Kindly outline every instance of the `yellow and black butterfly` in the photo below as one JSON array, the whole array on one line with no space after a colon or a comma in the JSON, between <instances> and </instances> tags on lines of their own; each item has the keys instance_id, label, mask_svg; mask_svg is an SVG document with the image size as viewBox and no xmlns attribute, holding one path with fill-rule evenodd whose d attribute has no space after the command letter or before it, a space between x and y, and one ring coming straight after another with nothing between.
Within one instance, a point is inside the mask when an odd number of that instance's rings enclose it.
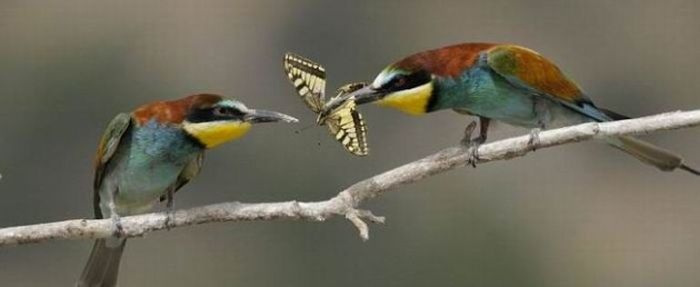
<instances>
[{"instance_id":1,"label":"yellow and black butterfly","mask_svg":"<svg viewBox=\"0 0 700 287\"><path fill-rule=\"evenodd\" d=\"M291 53L287 53L284 58L283 67L289 79L295 87L298 93L309 108L315 113L319 115L317 119L317 124L327 126L330 132L336 140L343 144L344 148L351 153L360 156L364 156L368 154L368 150L366 134L366 126L361 115L356 109L356 105L353 99L349 99L326 113L322 113L326 105L325 94L326 75L325 70L322 66L312 61L300 56ZM337 95L333 99L347 94L365 86L365 83L352 83L343 86L337 90Z\"/></svg>"}]
</instances>

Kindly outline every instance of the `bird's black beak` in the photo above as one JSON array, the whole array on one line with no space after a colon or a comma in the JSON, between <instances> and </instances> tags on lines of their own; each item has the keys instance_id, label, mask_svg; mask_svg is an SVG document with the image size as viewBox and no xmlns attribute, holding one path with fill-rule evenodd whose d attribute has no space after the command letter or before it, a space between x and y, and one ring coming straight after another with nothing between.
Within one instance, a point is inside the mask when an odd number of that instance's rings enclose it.
<instances>
[{"instance_id":1,"label":"bird's black beak","mask_svg":"<svg viewBox=\"0 0 700 287\"><path fill-rule=\"evenodd\" d=\"M374 89L372 85L368 85L364 87L350 93L343 97L348 98L353 98L358 105L369 103L379 100L384 97L386 93L378 89Z\"/></svg>"},{"instance_id":2,"label":"bird's black beak","mask_svg":"<svg viewBox=\"0 0 700 287\"><path fill-rule=\"evenodd\" d=\"M294 123L299 121L291 116L277 112L264 110L260 110L250 109L244 116L244 120L247 122L254 123L277 122L281 122Z\"/></svg>"},{"instance_id":3,"label":"bird's black beak","mask_svg":"<svg viewBox=\"0 0 700 287\"><path fill-rule=\"evenodd\" d=\"M357 105L359 105L374 102L383 98L387 93L381 90L373 88L371 84L364 87L342 96L333 99L327 103L324 109L319 116L326 118L325 117L328 113L338 107L344 103L349 100L354 100Z\"/></svg>"}]
</instances>

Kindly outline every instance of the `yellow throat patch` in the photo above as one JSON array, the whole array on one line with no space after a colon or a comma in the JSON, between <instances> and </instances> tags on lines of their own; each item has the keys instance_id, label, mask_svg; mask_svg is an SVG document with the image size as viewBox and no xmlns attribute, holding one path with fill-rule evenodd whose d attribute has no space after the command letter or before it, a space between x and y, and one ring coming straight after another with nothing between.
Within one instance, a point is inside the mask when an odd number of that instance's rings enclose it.
<instances>
[{"instance_id":1,"label":"yellow throat patch","mask_svg":"<svg viewBox=\"0 0 700 287\"><path fill-rule=\"evenodd\" d=\"M432 94L433 88L432 82L426 84L412 88L412 89L400 91L387 95L376 103L381 106L391 107L411 115L417 116L426 113L428 103Z\"/></svg>"},{"instance_id":2,"label":"yellow throat patch","mask_svg":"<svg viewBox=\"0 0 700 287\"><path fill-rule=\"evenodd\" d=\"M192 123L187 122L183 123L183 127L186 132L195 138L207 148L212 148L224 143L238 138L246 134L251 129L251 124L246 122L220 121L213 121L215 122Z\"/></svg>"}]
</instances>

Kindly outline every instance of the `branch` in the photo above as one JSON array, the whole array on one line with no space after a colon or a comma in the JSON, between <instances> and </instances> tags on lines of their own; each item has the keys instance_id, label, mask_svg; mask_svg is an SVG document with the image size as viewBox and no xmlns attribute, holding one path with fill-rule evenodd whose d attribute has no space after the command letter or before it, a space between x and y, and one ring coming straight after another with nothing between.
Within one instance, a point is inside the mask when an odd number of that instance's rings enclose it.
<instances>
[{"instance_id":1,"label":"branch","mask_svg":"<svg viewBox=\"0 0 700 287\"><path fill-rule=\"evenodd\" d=\"M373 215L370 211L357 209L359 205L364 201L382 194L400 185L411 183L430 176L470 164L471 150L462 146L458 146L445 149L422 159L409 163L356 183L329 200L314 202L286 202L249 204L234 202L216 204L176 211L171 214L170 222L166 227L167 213L152 213L122 218L123 232L119 235L129 237L138 237L154 231L205 223L231 221L307 220L319 222L340 215L348 219L359 231L361 237L367 241L369 230L365 220L374 223L384 223L384 218ZM635 119L602 123L588 123L570 127L540 132L534 142L532 136L522 136L498 141L480 146L477 151L479 155L478 163L509 159L523 156L533 150L598 138L623 135L646 134L656 131L686 128L700 125L700 110L685 112L676 112ZM57 222L13 227L0 229L0 246L19 244L35 243L56 239L93 239L114 236L115 230L113 222L108 219L93 220L78 219Z\"/></svg>"}]
</instances>

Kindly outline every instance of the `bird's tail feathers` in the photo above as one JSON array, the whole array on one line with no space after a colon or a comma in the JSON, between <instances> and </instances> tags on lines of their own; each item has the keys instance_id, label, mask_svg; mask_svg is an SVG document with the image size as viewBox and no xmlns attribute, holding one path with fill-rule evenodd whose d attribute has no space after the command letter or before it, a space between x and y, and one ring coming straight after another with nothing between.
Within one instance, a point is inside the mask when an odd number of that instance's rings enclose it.
<instances>
[{"instance_id":1,"label":"bird's tail feathers","mask_svg":"<svg viewBox=\"0 0 700 287\"><path fill-rule=\"evenodd\" d=\"M692 168L685 164L682 157L673 152L654 145L631 136L622 136L608 139L607 142L611 145L633 156L643 162L654 166L663 171L672 171L676 169L680 169L700 176L700 170ZM607 109L597 108L608 120L622 120L631 119L629 117Z\"/></svg>"},{"instance_id":2,"label":"bird's tail feathers","mask_svg":"<svg viewBox=\"0 0 700 287\"><path fill-rule=\"evenodd\" d=\"M681 166L679 168L688 172L692 173L692 174L700 176L700 170L692 168L684 164L681 164Z\"/></svg>"},{"instance_id":3,"label":"bird's tail feathers","mask_svg":"<svg viewBox=\"0 0 700 287\"><path fill-rule=\"evenodd\" d=\"M598 108L604 115L608 117L612 120L623 120L630 119L631 117L606 109L602 108Z\"/></svg>"},{"instance_id":4,"label":"bird's tail feathers","mask_svg":"<svg viewBox=\"0 0 700 287\"><path fill-rule=\"evenodd\" d=\"M78 287L112 287L116 285L120 262L121 257L126 243L126 239L119 239L111 238L109 239L102 239L96 240L87 263L76 285Z\"/></svg>"},{"instance_id":5,"label":"bird's tail feathers","mask_svg":"<svg viewBox=\"0 0 700 287\"><path fill-rule=\"evenodd\" d=\"M682 157L670 151L630 136L622 136L609 139L607 143L633 156L643 162L654 166L663 171L672 171L676 169L681 169L687 171L696 175L700 175L700 171L684 164Z\"/></svg>"}]
</instances>

